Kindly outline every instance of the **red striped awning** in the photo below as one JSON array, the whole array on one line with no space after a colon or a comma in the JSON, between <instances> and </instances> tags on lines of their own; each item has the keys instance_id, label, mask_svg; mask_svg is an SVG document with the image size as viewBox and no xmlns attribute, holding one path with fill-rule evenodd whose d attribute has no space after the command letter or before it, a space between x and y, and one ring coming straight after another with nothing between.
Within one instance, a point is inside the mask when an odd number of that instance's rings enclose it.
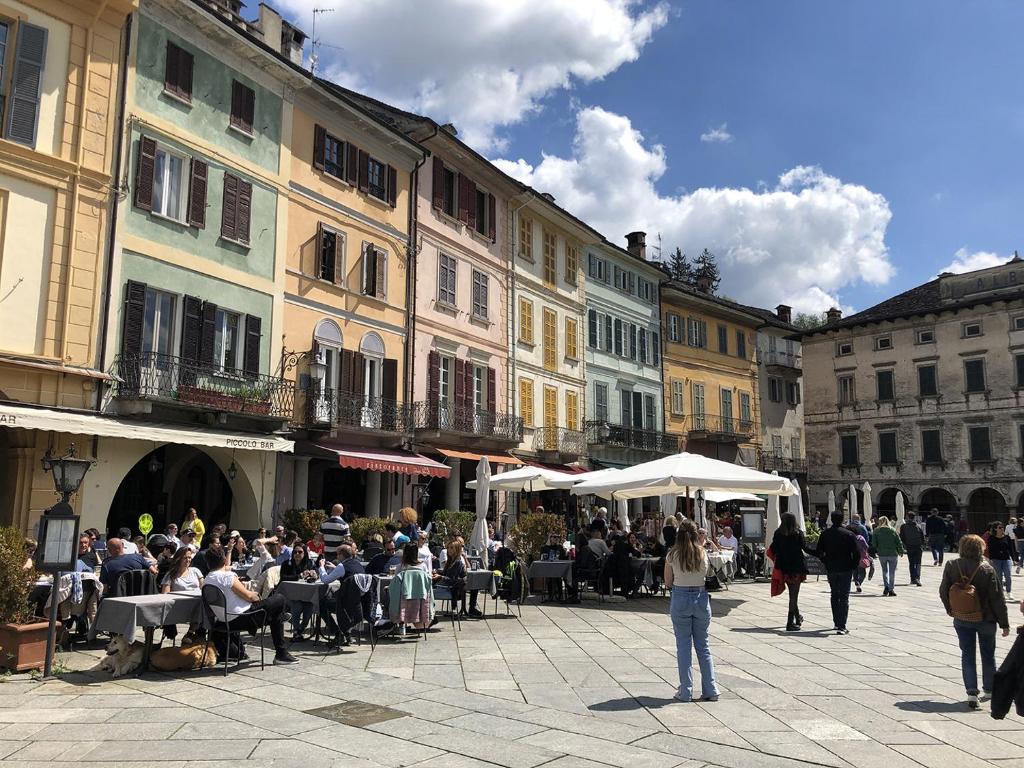
<instances>
[{"instance_id":1,"label":"red striped awning","mask_svg":"<svg viewBox=\"0 0 1024 768\"><path fill-rule=\"evenodd\" d=\"M337 454L340 467L412 475L426 475L439 478L449 478L450 468L427 457L411 452L392 450L370 449L344 449L318 444L317 448Z\"/></svg>"},{"instance_id":2,"label":"red striped awning","mask_svg":"<svg viewBox=\"0 0 1024 768\"><path fill-rule=\"evenodd\" d=\"M481 454L465 451L460 451L442 448L438 448L437 451L444 456L451 458L457 458L477 462L485 456L491 464L498 464L512 466L521 466L525 462L508 454Z\"/></svg>"}]
</instances>

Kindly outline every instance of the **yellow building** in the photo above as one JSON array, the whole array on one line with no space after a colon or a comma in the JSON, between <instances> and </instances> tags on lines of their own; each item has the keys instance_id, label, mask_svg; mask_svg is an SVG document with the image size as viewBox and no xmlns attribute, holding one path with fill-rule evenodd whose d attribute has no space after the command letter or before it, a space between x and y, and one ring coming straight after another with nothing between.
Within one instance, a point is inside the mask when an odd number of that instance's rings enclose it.
<instances>
[{"instance_id":1,"label":"yellow building","mask_svg":"<svg viewBox=\"0 0 1024 768\"><path fill-rule=\"evenodd\" d=\"M694 287L673 281L662 285L661 308L665 345L663 358L665 397L666 431L683 435L687 451L754 467L761 438L757 377L756 336L762 321L743 306Z\"/></svg>"},{"instance_id":2,"label":"yellow building","mask_svg":"<svg viewBox=\"0 0 1024 768\"><path fill-rule=\"evenodd\" d=\"M40 460L48 448L61 453L73 436L52 431L70 413L98 408L99 384L108 378L100 369L99 334L105 259L109 245L108 228L118 178L117 125L126 19L137 4L126 0L4 0L0 6L0 38L5 42L6 60L0 79L0 260L0 521L29 531L42 511L56 501L51 477L42 471ZM89 437L77 438L78 456L92 457L93 444Z\"/></svg>"}]
</instances>

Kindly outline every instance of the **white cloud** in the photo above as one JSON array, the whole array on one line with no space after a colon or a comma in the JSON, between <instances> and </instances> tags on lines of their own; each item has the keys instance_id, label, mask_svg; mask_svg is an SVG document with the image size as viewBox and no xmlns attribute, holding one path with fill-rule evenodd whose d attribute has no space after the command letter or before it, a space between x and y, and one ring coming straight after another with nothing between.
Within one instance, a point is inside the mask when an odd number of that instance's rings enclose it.
<instances>
[{"instance_id":1,"label":"white cloud","mask_svg":"<svg viewBox=\"0 0 1024 768\"><path fill-rule=\"evenodd\" d=\"M544 98L556 90L571 88L574 81L588 82L603 78L626 63L636 60L645 45L668 18L668 3L661 0L543 0L344 0L333 4L334 12L317 16L317 37L323 44L318 51L320 72L340 83L405 108L430 115L440 122L453 122L464 140L483 151L504 146L497 131L538 111ZM285 14L308 32L314 6L324 6L320 0L281 0Z\"/></svg>"},{"instance_id":2,"label":"white cloud","mask_svg":"<svg viewBox=\"0 0 1024 768\"><path fill-rule=\"evenodd\" d=\"M837 295L842 288L861 282L884 285L894 274L884 238L891 214L886 198L860 185L844 182L816 167L800 166L783 173L775 183L757 191L746 188L700 188L685 193L662 195L655 186L666 170L666 153L661 145L648 145L626 117L597 108L581 109L571 157L545 156L535 165L525 160L496 161L504 170L541 191L553 193L559 204L590 223L614 242L622 244L626 231L646 230L649 244L660 231L666 251L678 245L693 257L706 246L717 254L724 278L720 291L738 300L768 307L784 302L799 311L819 311L841 304Z\"/></svg>"},{"instance_id":3,"label":"white cloud","mask_svg":"<svg viewBox=\"0 0 1024 768\"><path fill-rule=\"evenodd\" d=\"M1002 265L1008 262L1012 257L984 251L969 252L966 248L962 247L956 251L952 262L939 270L940 274L946 272L959 274Z\"/></svg>"},{"instance_id":4,"label":"white cloud","mask_svg":"<svg viewBox=\"0 0 1024 768\"><path fill-rule=\"evenodd\" d=\"M728 143L732 142L734 137L727 129L727 123L723 123L719 126L711 129L700 135L701 142L708 143Z\"/></svg>"}]
</instances>

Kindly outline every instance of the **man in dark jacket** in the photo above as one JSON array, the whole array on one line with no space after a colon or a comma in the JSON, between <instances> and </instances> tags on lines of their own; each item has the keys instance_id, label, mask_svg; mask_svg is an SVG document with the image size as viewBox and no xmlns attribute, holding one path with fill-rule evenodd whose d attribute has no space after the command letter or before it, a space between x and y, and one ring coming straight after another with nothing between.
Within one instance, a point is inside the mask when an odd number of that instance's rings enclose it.
<instances>
[{"instance_id":1,"label":"man in dark jacket","mask_svg":"<svg viewBox=\"0 0 1024 768\"><path fill-rule=\"evenodd\" d=\"M848 634L847 621L849 610L849 597L854 571L860 562L860 557L855 534L844 526L844 518L841 512L831 514L832 527L821 533L818 541L816 554L825 566L831 592L831 606L836 634Z\"/></svg>"},{"instance_id":2,"label":"man in dark jacket","mask_svg":"<svg viewBox=\"0 0 1024 768\"><path fill-rule=\"evenodd\" d=\"M914 512L906 512L905 521L899 530L899 535L907 554L911 583L917 586L922 586L920 580L922 552L924 543L924 536L914 518Z\"/></svg>"},{"instance_id":3,"label":"man in dark jacket","mask_svg":"<svg viewBox=\"0 0 1024 768\"><path fill-rule=\"evenodd\" d=\"M925 522L925 531L933 558L933 566L937 566L943 563L944 552L946 536L946 524L939 514L937 509L932 509Z\"/></svg>"}]
</instances>

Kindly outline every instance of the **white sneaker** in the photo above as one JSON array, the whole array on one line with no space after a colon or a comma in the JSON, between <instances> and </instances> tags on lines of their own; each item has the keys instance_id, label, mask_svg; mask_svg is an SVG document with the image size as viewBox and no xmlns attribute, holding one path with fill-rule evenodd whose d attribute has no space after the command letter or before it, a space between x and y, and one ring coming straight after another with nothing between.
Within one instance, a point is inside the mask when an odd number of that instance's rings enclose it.
<instances>
[{"instance_id":1,"label":"white sneaker","mask_svg":"<svg viewBox=\"0 0 1024 768\"><path fill-rule=\"evenodd\" d=\"M973 710L979 709L979 699L977 695L969 695L967 702L969 708Z\"/></svg>"}]
</instances>

